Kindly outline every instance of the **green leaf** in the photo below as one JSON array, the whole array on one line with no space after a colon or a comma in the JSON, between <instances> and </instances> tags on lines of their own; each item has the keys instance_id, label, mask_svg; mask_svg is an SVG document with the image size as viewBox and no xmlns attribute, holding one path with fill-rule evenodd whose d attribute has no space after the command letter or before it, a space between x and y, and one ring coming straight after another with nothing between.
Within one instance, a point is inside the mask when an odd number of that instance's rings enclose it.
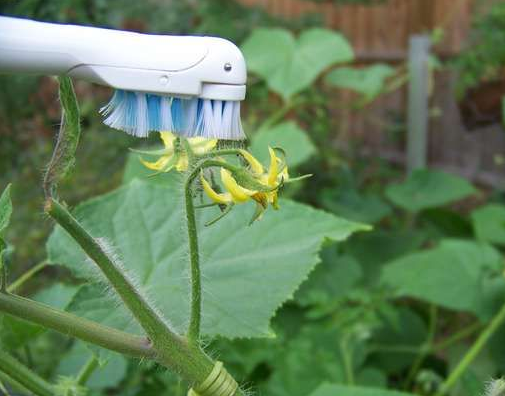
<instances>
[{"instance_id":1,"label":"green leaf","mask_svg":"<svg viewBox=\"0 0 505 396\"><path fill-rule=\"evenodd\" d=\"M325 81L329 84L341 88L353 90L363 95L366 100L372 100L379 95L382 91L387 78L391 77L395 73L395 69L385 64L377 64L372 66L361 68L340 67L332 71L326 76Z\"/></svg>"},{"instance_id":2,"label":"green leaf","mask_svg":"<svg viewBox=\"0 0 505 396\"><path fill-rule=\"evenodd\" d=\"M436 247L426 251L410 254L393 261L384 267L381 278L382 283L392 287L396 290L397 296L410 296L454 310L471 312L481 319L486 320L490 318L503 301L503 296L505 292L505 280L502 275L503 267L503 260L500 253L491 246L471 241L457 240L444 240Z\"/></svg>"},{"instance_id":3,"label":"green leaf","mask_svg":"<svg viewBox=\"0 0 505 396\"><path fill-rule=\"evenodd\" d=\"M488 242L501 245L505 245L505 206L497 204L488 204L473 211L471 215L473 225L477 239Z\"/></svg>"},{"instance_id":4,"label":"green leaf","mask_svg":"<svg viewBox=\"0 0 505 396\"><path fill-rule=\"evenodd\" d=\"M287 30L275 28L260 28L253 31L242 47L249 70L264 78L271 89L281 95L286 100L311 85L322 71L335 64L351 61L354 57L351 46L344 36L326 29L314 28L303 31L297 39Z\"/></svg>"},{"instance_id":5,"label":"green leaf","mask_svg":"<svg viewBox=\"0 0 505 396\"><path fill-rule=\"evenodd\" d=\"M296 298L297 302L303 306L320 305L328 304L332 300L343 297L353 289L363 276L362 270L358 262L351 256L343 256L338 254L334 246L323 249L321 254L322 262L316 268L307 281L303 283L297 293Z\"/></svg>"},{"instance_id":6,"label":"green leaf","mask_svg":"<svg viewBox=\"0 0 505 396\"><path fill-rule=\"evenodd\" d=\"M365 283L370 286L376 285L380 274L381 268L390 261L418 249L426 239L424 233L417 231L410 230L402 231L386 231L377 229L371 232L358 234L354 236L344 244L344 252L358 260L362 268L365 279Z\"/></svg>"},{"instance_id":7,"label":"green leaf","mask_svg":"<svg viewBox=\"0 0 505 396\"><path fill-rule=\"evenodd\" d=\"M402 352L393 349L398 346L418 347L420 349L427 337L427 327L422 318L408 307L399 307L389 312L391 316L387 316L383 315L382 320L381 327L376 330L373 336L373 342L376 346L373 356L373 361L383 370L390 374L401 374L405 369L410 367L416 359L418 354L407 352Z\"/></svg>"},{"instance_id":8,"label":"green leaf","mask_svg":"<svg viewBox=\"0 0 505 396\"><path fill-rule=\"evenodd\" d=\"M87 382L85 386L94 389L102 389L116 386L126 376L127 363L126 359L120 354L111 354L109 360L95 370ZM70 350L60 361L56 371L58 375L70 377L77 374L91 357L92 355L83 342L75 342Z\"/></svg>"},{"instance_id":9,"label":"green leaf","mask_svg":"<svg viewBox=\"0 0 505 396\"><path fill-rule=\"evenodd\" d=\"M414 396L413 394L383 389L363 387L351 386L339 385L323 384L313 393L309 396L378 396Z\"/></svg>"},{"instance_id":10,"label":"green leaf","mask_svg":"<svg viewBox=\"0 0 505 396\"><path fill-rule=\"evenodd\" d=\"M345 378L344 359L341 346L344 338L336 329L329 326L313 325L301 329L297 336L285 343L284 347L273 362L275 369L271 377L261 393L266 395L277 396L306 396L316 389L319 384L325 381L343 382ZM352 370L357 369L363 359L360 348L353 345L348 347L349 360L353 365Z\"/></svg>"},{"instance_id":11,"label":"green leaf","mask_svg":"<svg viewBox=\"0 0 505 396\"><path fill-rule=\"evenodd\" d=\"M4 190L0 198L0 238L2 237L5 230L8 227L12 213L12 203L10 193L11 187L10 183Z\"/></svg>"},{"instance_id":12,"label":"green leaf","mask_svg":"<svg viewBox=\"0 0 505 396\"><path fill-rule=\"evenodd\" d=\"M289 121L277 125L271 128L261 130L252 137L251 151L260 162L267 164L269 161L268 147L280 147L286 151L288 167L295 167L306 161L315 154L317 150L305 131L300 128L296 123Z\"/></svg>"},{"instance_id":13,"label":"green leaf","mask_svg":"<svg viewBox=\"0 0 505 396\"><path fill-rule=\"evenodd\" d=\"M352 220L362 222L369 224L373 224L378 222L389 215L392 211L391 207L382 199L378 196L373 194L363 194L352 188L332 188L330 189L323 189L320 195L321 204L327 209L339 216Z\"/></svg>"},{"instance_id":14,"label":"green leaf","mask_svg":"<svg viewBox=\"0 0 505 396\"><path fill-rule=\"evenodd\" d=\"M218 210L213 208L200 211L199 225L203 280L203 334L237 337L270 336L269 320L283 302L292 297L295 290L319 261L318 252L324 239L342 241L356 231L367 229L366 226L340 219L334 216L291 201L281 201L281 210L267 212L262 220L249 227L252 205L239 205L225 218L211 227L203 227L204 223L217 216ZM112 193L94 199L77 207L75 215L83 221L85 227L96 237L105 237L124 262L125 267L143 289L149 290L151 300L169 319L176 330L183 333L188 322L189 304L189 291L186 237L184 227L184 214L181 203L180 180L175 176L171 176L171 182L164 186L139 180L135 180ZM131 330L132 322L122 307L118 307L98 291L99 287L88 287L81 290L74 300L73 311L117 327ZM94 278L91 267L81 250L69 236L58 228L52 235L48 243L48 254L51 262L64 263L76 276Z\"/></svg>"},{"instance_id":15,"label":"green leaf","mask_svg":"<svg viewBox=\"0 0 505 396\"><path fill-rule=\"evenodd\" d=\"M52 193L58 182L64 178L73 167L75 163L75 155L80 137L80 117L78 104L73 87L71 78L63 76L58 78L59 84L59 95L62 108L62 122L53 155L48 165L44 180L44 187L46 195Z\"/></svg>"},{"instance_id":16,"label":"green leaf","mask_svg":"<svg viewBox=\"0 0 505 396\"><path fill-rule=\"evenodd\" d=\"M431 170L415 170L404 183L396 184L392 184L388 186L385 193L388 198L396 205L405 210L412 212L417 212L421 210L451 203L460 200L476 193L476 189L467 181L464 179L444 172Z\"/></svg>"}]
</instances>

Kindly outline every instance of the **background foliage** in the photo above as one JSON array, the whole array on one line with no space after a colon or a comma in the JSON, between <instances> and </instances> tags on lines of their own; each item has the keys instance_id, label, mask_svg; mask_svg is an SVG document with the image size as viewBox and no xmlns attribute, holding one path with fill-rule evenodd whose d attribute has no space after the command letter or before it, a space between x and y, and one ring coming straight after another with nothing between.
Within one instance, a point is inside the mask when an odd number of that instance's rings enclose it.
<instances>
[{"instance_id":1,"label":"background foliage","mask_svg":"<svg viewBox=\"0 0 505 396\"><path fill-rule=\"evenodd\" d=\"M333 117L331 97L342 89L354 91L363 110L386 90L399 71L390 65L373 64L358 68L352 64L354 52L344 35L323 29L316 17L286 22L229 1L179 1L134 3L123 1L22 1L1 3L0 12L40 19L160 32L221 34L241 44L251 71L244 120L253 153L265 162L267 144L285 147L292 174L314 173L311 179L285 189L281 211L265 213L265 219L248 229L249 208L241 208L235 215L202 232L206 279L204 326L211 351L225 361L234 375L264 394L275 396L377 395L381 396L432 395L505 301L503 249L505 245L505 204L503 192L485 190L458 176L435 170L420 170L405 178L402 170L381 160L350 155L334 144L331 137L339 131L339 120ZM180 228L179 183L174 175L150 179L126 148L157 144L156 139L141 143L102 126L95 110L108 98L108 90L79 82L76 86L81 108L83 133L75 172L61 185L61 194L71 206L87 199L75 211L90 229L112 240L112 246L152 299L173 318L175 327L184 327L187 319L176 303L187 303L186 278ZM12 280L47 256L52 265L22 287L23 295L122 328L136 331L132 321L105 293L96 276L87 272L84 258L60 230L51 231L50 223L41 217L40 171L49 158L59 118L55 84L50 78L10 77L0 78L0 187L13 180L12 197L15 204L10 228L3 233L4 215L0 214L0 233L10 246L4 255ZM144 364L95 349L9 317L0 317L0 341L3 347L48 379L75 375L92 353L99 353L102 365L88 382L92 395L186 395L186 388L176 377L152 364ZM461 71L462 92L483 79L493 78L504 69L500 37L505 35L503 5L499 3L477 19L472 48L452 64ZM505 373L505 326L501 327L458 381L451 395L470 396L482 394L485 382ZM373 224L373 231L350 233L367 228L358 223Z\"/></svg>"}]
</instances>

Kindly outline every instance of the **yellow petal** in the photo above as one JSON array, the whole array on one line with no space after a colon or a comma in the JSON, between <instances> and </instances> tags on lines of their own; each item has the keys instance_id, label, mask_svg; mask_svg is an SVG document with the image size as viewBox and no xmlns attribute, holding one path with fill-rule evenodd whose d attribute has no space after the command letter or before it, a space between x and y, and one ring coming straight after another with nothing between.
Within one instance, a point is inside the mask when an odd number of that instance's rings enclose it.
<instances>
[{"instance_id":1,"label":"yellow petal","mask_svg":"<svg viewBox=\"0 0 505 396\"><path fill-rule=\"evenodd\" d=\"M221 178L224 186L228 191L231 195L234 202L239 203L245 202L250 199L250 197L254 195L257 191L252 191L244 188L239 185L228 170L221 168Z\"/></svg>"},{"instance_id":2,"label":"yellow petal","mask_svg":"<svg viewBox=\"0 0 505 396\"><path fill-rule=\"evenodd\" d=\"M261 164L252 154L245 150L241 149L239 151L249 164L254 173L258 174L259 175L263 174L264 172L263 166Z\"/></svg>"},{"instance_id":3,"label":"yellow petal","mask_svg":"<svg viewBox=\"0 0 505 396\"><path fill-rule=\"evenodd\" d=\"M225 193L221 194L216 192L210 185L201 173L200 178L203 189L207 195L212 201L217 203L220 204L228 204L232 202L232 199L230 194L229 193Z\"/></svg>"},{"instance_id":4,"label":"yellow petal","mask_svg":"<svg viewBox=\"0 0 505 396\"><path fill-rule=\"evenodd\" d=\"M164 144L165 148L169 149L173 149L174 147L174 142L176 138L171 132L165 131L167 132L160 132L160 136Z\"/></svg>"},{"instance_id":5,"label":"yellow petal","mask_svg":"<svg viewBox=\"0 0 505 396\"><path fill-rule=\"evenodd\" d=\"M171 158L170 156L162 156L155 162L150 162L143 160L145 159L140 158L141 163L148 168L152 170L161 171L167 171L170 169L164 169L167 165Z\"/></svg>"},{"instance_id":6,"label":"yellow petal","mask_svg":"<svg viewBox=\"0 0 505 396\"><path fill-rule=\"evenodd\" d=\"M270 156L270 166L268 176L268 185L270 186L274 186L277 184L278 172L278 159L276 155L274 150L270 147L268 147L269 152Z\"/></svg>"},{"instance_id":7,"label":"yellow petal","mask_svg":"<svg viewBox=\"0 0 505 396\"><path fill-rule=\"evenodd\" d=\"M198 155L204 154L214 149L217 144L218 140L216 139L208 139L200 137L194 137L196 138L192 138L188 139L189 142L191 147L195 153L196 154L200 154Z\"/></svg>"}]
</instances>

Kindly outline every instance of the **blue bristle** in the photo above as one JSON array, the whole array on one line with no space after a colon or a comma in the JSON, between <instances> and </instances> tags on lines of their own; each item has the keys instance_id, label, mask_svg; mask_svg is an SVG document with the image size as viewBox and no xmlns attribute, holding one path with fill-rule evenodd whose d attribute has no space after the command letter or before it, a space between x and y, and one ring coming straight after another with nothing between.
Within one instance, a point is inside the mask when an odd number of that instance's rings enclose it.
<instances>
[{"instance_id":1,"label":"blue bristle","mask_svg":"<svg viewBox=\"0 0 505 396\"><path fill-rule=\"evenodd\" d=\"M109 126L139 137L147 137L150 131L170 131L177 135L187 137L197 137L214 138L230 140L241 140L245 138L240 121L240 101L226 101L196 98L197 97L186 99L120 90L116 90L110 102L101 109L101 114L105 117L104 123Z\"/></svg>"},{"instance_id":2,"label":"blue bristle","mask_svg":"<svg viewBox=\"0 0 505 396\"><path fill-rule=\"evenodd\" d=\"M149 128L150 131L161 131L161 116L160 112L161 98L160 96L151 94L147 94L147 100Z\"/></svg>"},{"instance_id":3,"label":"blue bristle","mask_svg":"<svg viewBox=\"0 0 505 396\"><path fill-rule=\"evenodd\" d=\"M183 118L184 120L182 99L178 98L173 98L171 108L172 122L174 130L175 131L179 131L183 129L184 125Z\"/></svg>"},{"instance_id":4,"label":"blue bristle","mask_svg":"<svg viewBox=\"0 0 505 396\"><path fill-rule=\"evenodd\" d=\"M125 105L124 122L125 128L130 131L134 131L136 128L136 123L137 109L136 111L137 100L135 94L132 92L126 92L124 100Z\"/></svg>"}]
</instances>

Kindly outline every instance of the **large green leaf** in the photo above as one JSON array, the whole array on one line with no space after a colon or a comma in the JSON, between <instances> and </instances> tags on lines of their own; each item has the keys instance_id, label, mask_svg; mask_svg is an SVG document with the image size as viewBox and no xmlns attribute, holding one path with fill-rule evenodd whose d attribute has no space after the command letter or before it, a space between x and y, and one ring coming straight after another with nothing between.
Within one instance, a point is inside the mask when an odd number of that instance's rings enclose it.
<instances>
[{"instance_id":1,"label":"large green leaf","mask_svg":"<svg viewBox=\"0 0 505 396\"><path fill-rule=\"evenodd\" d=\"M393 67L383 64L378 64L358 69L356 68L344 67L338 68L332 71L326 76L325 81L330 84L339 88L349 89L358 92L367 100L372 100L382 92L386 79L392 76L395 71Z\"/></svg>"},{"instance_id":2,"label":"large green leaf","mask_svg":"<svg viewBox=\"0 0 505 396\"><path fill-rule=\"evenodd\" d=\"M476 236L480 240L502 245L505 245L505 206L497 204L489 204L475 210L471 215Z\"/></svg>"},{"instance_id":3,"label":"large green leaf","mask_svg":"<svg viewBox=\"0 0 505 396\"><path fill-rule=\"evenodd\" d=\"M352 233L366 227L291 201L281 201L281 210L267 212L261 221L247 227L253 206L245 205L236 207L231 214L211 227L203 227L204 222L218 215L218 209L204 210L199 217L199 223L203 281L203 333L207 335L220 335L231 337L270 336L269 320L281 304L288 299L319 261L318 252L323 241L327 238L338 241L345 239ZM122 260L125 267L143 289L149 291L150 298L169 319L175 329L182 332L188 323L189 293L186 238L180 193L181 181L175 176L169 176L164 186L137 179L109 194L94 199L77 207L75 214L95 237L105 237ZM119 328L134 329L129 315L99 291L101 286L90 286L81 290L71 308L80 314ZM50 262L65 264L78 277L93 278L92 270L83 253L67 234L58 228L47 243Z\"/></svg>"},{"instance_id":4,"label":"large green leaf","mask_svg":"<svg viewBox=\"0 0 505 396\"><path fill-rule=\"evenodd\" d=\"M501 303L505 294L505 280L502 275L503 267L503 259L500 253L489 245L471 241L457 240L445 240L433 249L404 256L390 263L384 267L381 278L382 283L393 287L396 291L398 296L410 296L451 309L471 312L483 320L489 319L496 309Z\"/></svg>"},{"instance_id":5,"label":"large green leaf","mask_svg":"<svg viewBox=\"0 0 505 396\"><path fill-rule=\"evenodd\" d=\"M315 28L303 31L297 40L290 31L282 29L261 28L255 30L242 46L249 70L264 78L270 88L287 99L311 85L321 72L330 66L339 63L351 61L354 57L352 49L347 40L340 34L325 29Z\"/></svg>"},{"instance_id":6,"label":"large green leaf","mask_svg":"<svg viewBox=\"0 0 505 396\"><path fill-rule=\"evenodd\" d=\"M286 153L288 166L294 167L308 160L316 152L316 148L309 138L306 132L301 129L295 122L288 121L267 129L263 129L253 136L251 148L252 153L263 163L268 163L269 158L268 147L281 147Z\"/></svg>"},{"instance_id":7,"label":"large green leaf","mask_svg":"<svg viewBox=\"0 0 505 396\"><path fill-rule=\"evenodd\" d=\"M309 396L414 396L413 394L389 390L385 389L369 388L352 386L338 385L327 384L323 384L313 393Z\"/></svg>"},{"instance_id":8,"label":"large green leaf","mask_svg":"<svg viewBox=\"0 0 505 396\"><path fill-rule=\"evenodd\" d=\"M392 184L387 187L386 192L387 197L396 205L408 211L415 212L425 209L443 205L460 200L476 193L476 189L467 181L464 179L444 172L431 170L418 170L413 172L405 182L398 184Z\"/></svg>"}]
</instances>

